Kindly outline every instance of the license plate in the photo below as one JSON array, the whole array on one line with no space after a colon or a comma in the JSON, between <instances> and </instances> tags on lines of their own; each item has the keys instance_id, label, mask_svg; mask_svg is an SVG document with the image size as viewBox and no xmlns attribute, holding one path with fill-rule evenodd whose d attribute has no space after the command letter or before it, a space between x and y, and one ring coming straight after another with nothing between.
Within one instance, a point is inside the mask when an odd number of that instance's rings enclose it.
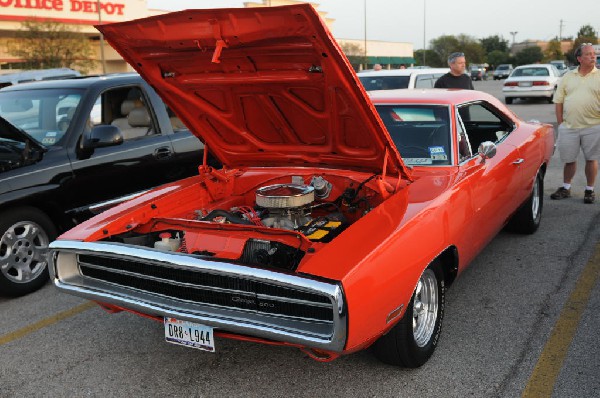
<instances>
[{"instance_id":1,"label":"license plate","mask_svg":"<svg viewBox=\"0 0 600 398\"><path fill-rule=\"evenodd\" d=\"M519 87L530 87L532 86L532 82L519 82Z\"/></svg>"},{"instance_id":2,"label":"license plate","mask_svg":"<svg viewBox=\"0 0 600 398\"><path fill-rule=\"evenodd\" d=\"M215 345L213 332L213 328L208 326L191 322L168 317L164 317L165 335L165 340L170 343L181 345L211 352L215 352Z\"/></svg>"}]
</instances>

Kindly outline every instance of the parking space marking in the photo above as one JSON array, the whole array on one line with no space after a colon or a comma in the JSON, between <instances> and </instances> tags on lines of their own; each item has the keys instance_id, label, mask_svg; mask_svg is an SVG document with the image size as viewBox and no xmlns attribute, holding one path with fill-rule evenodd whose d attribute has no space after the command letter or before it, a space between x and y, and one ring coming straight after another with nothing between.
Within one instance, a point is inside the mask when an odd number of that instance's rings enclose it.
<instances>
[{"instance_id":1,"label":"parking space marking","mask_svg":"<svg viewBox=\"0 0 600 398\"><path fill-rule=\"evenodd\" d=\"M94 302L89 301L85 303L61 312L15 331L4 335L0 336L0 346L21 338L36 331L78 314L96 306Z\"/></svg>"},{"instance_id":2,"label":"parking space marking","mask_svg":"<svg viewBox=\"0 0 600 398\"><path fill-rule=\"evenodd\" d=\"M528 398L551 397L556 381L577 329L581 317L586 308L592 291L600 274L600 245L597 245L594 255L584 268L580 275L575 287L564 306L548 341L547 341L523 393L522 398Z\"/></svg>"}]
</instances>

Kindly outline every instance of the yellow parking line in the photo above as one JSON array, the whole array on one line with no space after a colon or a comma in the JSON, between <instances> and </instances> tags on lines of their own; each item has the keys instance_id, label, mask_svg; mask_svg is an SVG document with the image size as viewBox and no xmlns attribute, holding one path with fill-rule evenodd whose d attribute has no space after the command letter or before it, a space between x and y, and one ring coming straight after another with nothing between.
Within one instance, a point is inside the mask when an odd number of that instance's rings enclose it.
<instances>
[{"instance_id":1,"label":"yellow parking line","mask_svg":"<svg viewBox=\"0 0 600 398\"><path fill-rule=\"evenodd\" d=\"M600 245L597 245L595 253L591 260L585 266L575 286L563 308L549 339L546 343L521 398L538 398L551 397L555 384L570 345L576 332L579 321L588 303L591 292L595 285L600 273Z\"/></svg>"},{"instance_id":2,"label":"yellow parking line","mask_svg":"<svg viewBox=\"0 0 600 398\"><path fill-rule=\"evenodd\" d=\"M0 346L21 338L33 332L56 323L60 321L73 316L94 307L96 304L90 301L67 310L61 312L30 325L10 333L0 336Z\"/></svg>"}]
</instances>

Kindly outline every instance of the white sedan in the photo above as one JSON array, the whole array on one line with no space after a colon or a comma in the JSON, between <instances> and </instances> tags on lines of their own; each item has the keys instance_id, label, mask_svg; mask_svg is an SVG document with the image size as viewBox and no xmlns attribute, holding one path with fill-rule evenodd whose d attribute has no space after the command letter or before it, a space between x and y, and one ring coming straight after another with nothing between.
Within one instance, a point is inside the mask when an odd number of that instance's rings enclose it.
<instances>
[{"instance_id":1,"label":"white sedan","mask_svg":"<svg viewBox=\"0 0 600 398\"><path fill-rule=\"evenodd\" d=\"M550 64L532 64L516 67L504 83L502 91L505 97L506 104L512 104L513 100L519 98L523 99L530 98L544 98L550 103L552 103L553 97L561 77L561 74L555 66Z\"/></svg>"}]
</instances>

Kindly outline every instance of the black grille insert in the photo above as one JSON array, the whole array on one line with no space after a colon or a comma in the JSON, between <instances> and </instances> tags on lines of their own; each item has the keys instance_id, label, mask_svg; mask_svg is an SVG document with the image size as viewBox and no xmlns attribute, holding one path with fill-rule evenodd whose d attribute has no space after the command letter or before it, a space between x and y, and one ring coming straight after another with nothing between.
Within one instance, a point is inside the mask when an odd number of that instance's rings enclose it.
<instances>
[{"instance_id":1,"label":"black grille insert","mask_svg":"<svg viewBox=\"0 0 600 398\"><path fill-rule=\"evenodd\" d=\"M93 255L79 254L79 264L82 275L127 287L180 300L252 311L260 313L294 317L329 322L333 322L333 311L330 299L325 296L234 276L213 274L201 271L183 269L149 263Z\"/></svg>"}]
</instances>

